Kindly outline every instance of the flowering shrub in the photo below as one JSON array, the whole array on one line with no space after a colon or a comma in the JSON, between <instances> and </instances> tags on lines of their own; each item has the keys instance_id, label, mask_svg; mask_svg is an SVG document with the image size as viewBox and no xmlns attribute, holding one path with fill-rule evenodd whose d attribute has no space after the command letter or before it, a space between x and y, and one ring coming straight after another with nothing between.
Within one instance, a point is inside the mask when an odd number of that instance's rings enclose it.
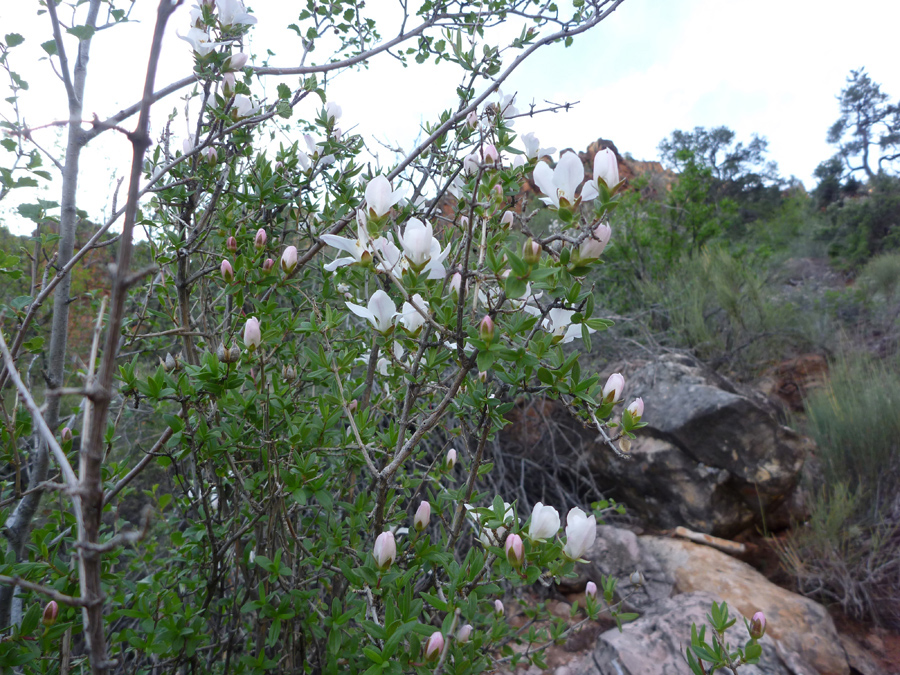
<instances>
[{"instance_id":1,"label":"flowering shrub","mask_svg":"<svg viewBox=\"0 0 900 675\"><path fill-rule=\"evenodd\" d=\"M173 144L168 125L155 143L148 135L156 63L174 2L163 0L159 8L144 97L139 106L88 126L69 124L70 142L62 159L57 275L48 266L40 295L9 309L2 342L4 374L25 402L2 432L4 448L23 448L34 433L28 491L5 501L9 546L2 563L0 619L14 629L0 645L0 665L40 663L33 672L61 672L63 662L107 672L484 672L500 661L541 663L541 647L563 636L564 626L516 631L504 620L503 588L569 576L596 537L596 515L572 507L563 521L554 506L538 504L529 518L478 484L492 468L486 447L520 394L557 398L615 452L641 427L642 400L622 409L623 377L616 373L605 384L579 367L578 352L562 348L609 326L594 314L594 295L580 283L613 234L607 223L621 189L614 157L600 156L589 179L577 155L565 152L552 170L533 135L517 136L513 126L523 103L497 90L514 68L543 45L571 39L602 21L622 0L578 1L571 16L521 0L453 5L424 1L392 41L383 42L363 3L308 4L294 25L306 61L318 43L336 51L320 65L260 66L242 47L258 17L238 0L202 0L179 31L194 53L194 74L171 90L191 86L190 138ZM444 112L421 144L390 168L367 165L364 139L339 124L360 111L330 100L323 75L361 63L389 48L403 59L450 61L466 72L456 108ZM102 245L107 228L122 227L109 305L99 300L92 356L78 379L65 376L67 273L81 258L73 252L79 153L99 133L116 130L137 112L137 129L127 134L136 154L126 204L103 225L86 248ZM68 43L53 3L46 5L56 37L44 46L68 79L67 48L78 64L67 89L72 120L80 120L87 57L101 2L89 0ZM40 411L21 372L25 353L42 351L34 312L56 288L45 407ZM549 234L530 231L530 210L517 197L532 178L558 223ZM615 610L613 578L587 596L588 616ZM516 15L523 29L503 50L490 42L491 28ZM139 420L156 435L150 447L134 448L122 432ZM34 132L18 122L5 148L21 158ZM28 535L46 479L59 493ZM141 524L124 522L118 509L135 501L146 505ZM297 121L294 113L314 100L317 114ZM73 395L83 402L79 417L60 398ZM110 26L128 17L110 4ZM139 253L152 263L142 270L131 263ZM136 245L135 226L148 238ZM278 85L262 95L268 77Z\"/></svg>"}]
</instances>

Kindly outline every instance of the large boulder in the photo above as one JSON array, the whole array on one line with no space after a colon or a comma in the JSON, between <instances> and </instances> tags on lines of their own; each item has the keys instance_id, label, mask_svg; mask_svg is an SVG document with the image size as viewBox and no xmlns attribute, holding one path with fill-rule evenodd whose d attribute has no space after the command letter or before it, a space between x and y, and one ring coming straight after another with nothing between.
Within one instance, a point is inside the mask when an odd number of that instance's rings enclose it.
<instances>
[{"instance_id":1,"label":"large boulder","mask_svg":"<svg viewBox=\"0 0 900 675\"><path fill-rule=\"evenodd\" d=\"M764 399L738 390L736 386L683 355L665 355L636 369L627 376L626 400L642 396L645 406L643 420L648 426L637 433L628 458L620 458L598 443L589 461L596 474L615 485L611 494L654 525L668 529L679 525L722 536L731 536L778 509L793 495L810 441L780 424Z\"/></svg>"}]
</instances>

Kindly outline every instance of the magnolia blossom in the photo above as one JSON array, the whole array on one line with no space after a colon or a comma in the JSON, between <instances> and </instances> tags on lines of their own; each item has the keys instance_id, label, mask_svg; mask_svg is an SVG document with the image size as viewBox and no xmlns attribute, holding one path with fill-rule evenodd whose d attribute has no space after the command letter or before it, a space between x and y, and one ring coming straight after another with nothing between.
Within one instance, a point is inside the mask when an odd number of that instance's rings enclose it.
<instances>
[{"instance_id":1,"label":"magnolia blossom","mask_svg":"<svg viewBox=\"0 0 900 675\"><path fill-rule=\"evenodd\" d=\"M267 258L262 265L262 271L267 274L271 271L274 266L274 260L271 258Z\"/></svg>"},{"instance_id":2,"label":"magnolia blossom","mask_svg":"<svg viewBox=\"0 0 900 675\"><path fill-rule=\"evenodd\" d=\"M448 450L445 459L445 465L448 470L452 470L456 464L458 455L456 449L452 448Z\"/></svg>"},{"instance_id":3,"label":"magnolia blossom","mask_svg":"<svg viewBox=\"0 0 900 675\"><path fill-rule=\"evenodd\" d=\"M468 642L475 628L470 624L464 624L458 631L456 635L456 639L460 644L464 644Z\"/></svg>"},{"instance_id":4,"label":"magnolia blossom","mask_svg":"<svg viewBox=\"0 0 900 675\"><path fill-rule=\"evenodd\" d=\"M228 260L223 260L220 266L220 271L223 278L226 282L231 282L234 278L234 273L233 268Z\"/></svg>"},{"instance_id":5,"label":"magnolia blossom","mask_svg":"<svg viewBox=\"0 0 900 675\"><path fill-rule=\"evenodd\" d=\"M468 174L477 171L480 161L480 156L476 153L472 153L463 158L463 171Z\"/></svg>"},{"instance_id":6,"label":"magnolia blossom","mask_svg":"<svg viewBox=\"0 0 900 675\"><path fill-rule=\"evenodd\" d=\"M458 296L461 290L462 277L459 272L454 272L451 278L449 285L449 289L451 293L456 293Z\"/></svg>"},{"instance_id":7,"label":"magnolia blossom","mask_svg":"<svg viewBox=\"0 0 900 675\"><path fill-rule=\"evenodd\" d=\"M418 531L423 531L430 521L431 513L431 507L428 501L422 501L419 506L414 517L414 528Z\"/></svg>"},{"instance_id":8,"label":"magnolia blossom","mask_svg":"<svg viewBox=\"0 0 900 675\"><path fill-rule=\"evenodd\" d=\"M397 554L395 537L391 531L384 531L376 539L374 546L373 553L377 567L382 571L386 571L391 565L395 559Z\"/></svg>"},{"instance_id":9,"label":"magnolia blossom","mask_svg":"<svg viewBox=\"0 0 900 675\"><path fill-rule=\"evenodd\" d=\"M224 69L228 71L237 71L242 69L247 64L249 57L246 53L238 52L229 56L224 65Z\"/></svg>"},{"instance_id":10,"label":"magnolia blossom","mask_svg":"<svg viewBox=\"0 0 900 675\"><path fill-rule=\"evenodd\" d=\"M70 428L67 426L62 429L61 434L61 441L66 442L73 440L73 434Z\"/></svg>"},{"instance_id":11,"label":"magnolia blossom","mask_svg":"<svg viewBox=\"0 0 900 675\"><path fill-rule=\"evenodd\" d=\"M497 164L500 160L499 153L495 145L491 144L485 144L482 149L482 156L485 164Z\"/></svg>"},{"instance_id":12,"label":"magnolia blossom","mask_svg":"<svg viewBox=\"0 0 900 675\"><path fill-rule=\"evenodd\" d=\"M424 656L426 661L430 661L436 659L440 655L444 648L445 642L442 633L439 631L435 631L429 638L426 644Z\"/></svg>"},{"instance_id":13,"label":"magnolia blossom","mask_svg":"<svg viewBox=\"0 0 900 675\"><path fill-rule=\"evenodd\" d=\"M576 311L559 308L555 308L550 310L549 314L543 321L542 326L545 330L551 333L564 344L571 342L575 339L582 337L582 324L572 324L571 320ZM597 332L589 326L587 328L589 333Z\"/></svg>"},{"instance_id":14,"label":"magnolia blossom","mask_svg":"<svg viewBox=\"0 0 900 675\"><path fill-rule=\"evenodd\" d=\"M562 552L571 560L579 560L593 546L596 536L596 519L594 515L588 516L580 509L576 507L569 511L567 518L566 532L567 540Z\"/></svg>"},{"instance_id":15,"label":"magnolia blossom","mask_svg":"<svg viewBox=\"0 0 900 675\"><path fill-rule=\"evenodd\" d=\"M554 170L545 162L538 162L533 173L534 180L541 192L547 196L541 198L544 203L558 208L562 205L569 206L576 204L575 192L584 179L584 168L578 156L572 152L562 155Z\"/></svg>"},{"instance_id":16,"label":"magnolia blossom","mask_svg":"<svg viewBox=\"0 0 900 675\"><path fill-rule=\"evenodd\" d=\"M750 622L748 627L751 638L759 640L764 636L766 629L766 619L764 613L760 611L754 614Z\"/></svg>"},{"instance_id":17,"label":"magnolia blossom","mask_svg":"<svg viewBox=\"0 0 900 675\"><path fill-rule=\"evenodd\" d=\"M426 322L426 318L421 314L419 310L425 311L426 315L429 311L429 303L423 299L420 294L417 293L412 296L412 300L415 305L408 302L404 302L400 313L400 323L412 334L417 333Z\"/></svg>"},{"instance_id":18,"label":"magnolia blossom","mask_svg":"<svg viewBox=\"0 0 900 675\"><path fill-rule=\"evenodd\" d=\"M623 376L619 373L613 373L608 379L602 390L602 398L604 402L613 402L618 401L621 397L625 382Z\"/></svg>"},{"instance_id":19,"label":"magnolia blossom","mask_svg":"<svg viewBox=\"0 0 900 675\"><path fill-rule=\"evenodd\" d=\"M230 97L234 93L236 82L236 75L232 72L228 72L223 74L222 78L224 93L226 97Z\"/></svg>"},{"instance_id":20,"label":"magnolia blossom","mask_svg":"<svg viewBox=\"0 0 900 675\"><path fill-rule=\"evenodd\" d=\"M500 221L501 225L506 226L504 227L509 227L513 224L514 220L514 213L508 210L503 213Z\"/></svg>"},{"instance_id":21,"label":"magnolia blossom","mask_svg":"<svg viewBox=\"0 0 900 675\"><path fill-rule=\"evenodd\" d=\"M288 246L284 251L281 260L281 266L283 271L288 274L296 267L298 260L298 252L296 246Z\"/></svg>"},{"instance_id":22,"label":"magnolia blossom","mask_svg":"<svg viewBox=\"0 0 900 675\"><path fill-rule=\"evenodd\" d=\"M259 320L255 317L251 317L246 322L243 335L243 341L248 348L252 350L257 348L261 342L261 330Z\"/></svg>"},{"instance_id":23,"label":"magnolia blossom","mask_svg":"<svg viewBox=\"0 0 900 675\"><path fill-rule=\"evenodd\" d=\"M503 616L505 611L504 606L501 600L495 598L494 605L494 613L498 616Z\"/></svg>"},{"instance_id":24,"label":"magnolia blossom","mask_svg":"<svg viewBox=\"0 0 900 675\"><path fill-rule=\"evenodd\" d=\"M556 148L541 148L539 140L535 137L534 133L530 132L523 135L521 138L525 147L525 156L529 159L539 159L546 155L552 155L556 150Z\"/></svg>"},{"instance_id":25,"label":"magnolia blossom","mask_svg":"<svg viewBox=\"0 0 900 675\"><path fill-rule=\"evenodd\" d=\"M55 624L57 620L59 612L57 601L50 600L42 612L42 621L43 625L49 627Z\"/></svg>"},{"instance_id":26,"label":"magnolia blossom","mask_svg":"<svg viewBox=\"0 0 900 675\"><path fill-rule=\"evenodd\" d=\"M551 506L546 506L539 502L533 508L528 534L529 538L533 540L545 540L554 537L560 529L560 517L558 511Z\"/></svg>"},{"instance_id":27,"label":"magnolia blossom","mask_svg":"<svg viewBox=\"0 0 900 675\"><path fill-rule=\"evenodd\" d=\"M504 547L506 557L509 564L516 568L521 567L524 561L524 546L521 537L517 534L513 533L507 537Z\"/></svg>"},{"instance_id":28,"label":"magnolia blossom","mask_svg":"<svg viewBox=\"0 0 900 675\"><path fill-rule=\"evenodd\" d=\"M472 110L467 114L466 119L466 123L471 129L475 129L478 125L478 115L477 110Z\"/></svg>"},{"instance_id":29,"label":"magnolia blossom","mask_svg":"<svg viewBox=\"0 0 900 675\"><path fill-rule=\"evenodd\" d=\"M403 272L408 266L408 261L404 258L401 250L391 241L384 237L380 237L372 242L372 246L376 254L375 258L379 261L376 266L376 270L385 273Z\"/></svg>"},{"instance_id":30,"label":"magnolia blossom","mask_svg":"<svg viewBox=\"0 0 900 675\"><path fill-rule=\"evenodd\" d=\"M644 409L644 404L643 399L639 397L632 402L627 408L632 417L633 421L639 422L643 415Z\"/></svg>"},{"instance_id":31,"label":"magnolia blossom","mask_svg":"<svg viewBox=\"0 0 900 675\"><path fill-rule=\"evenodd\" d=\"M300 160L305 169L309 168L307 165L310 157L317 159L319 164L323 166L327 166L331 164L335 161L335 156L332 154L325 155L324 142L317 144L310 134L307 133L303 136L309 152L306 156L306 162L304 162L302 157L305 153L300 152L301 158Z\"/></svg>"},{"instance_id":32,"label":"magnolia blossom","mask_svg":"<svg viewBox=\"0 0 900 675\"><path fill-rule=\"evenodd\" d=\"M342 110L341 106L334 102L329 101L325 105L325 110L326 116L330 122L334 122L336 120L341 118L342 114Z\"/></svg>"},{"instance_id":33,"label":"magnolia blossom","mask_svg":"<svg viewBox=\"0 0 900 675\"><path fill-rule=\"evenodd\" d=\"M479 325L479 336L481 340L488 344L489 344L493 341L495 334L495 324L490 315L485 315Z\"/></svg>"},{"instance_id":34,"label":"magnolia blossom","mask_svg":"<svg viewBox=\"0 0 900 675\"><path fill-rule=\"evenodd\" d=\"M400 238L400 242L406 257L414 268L421 269L430 259L432 247L433 235L432 226L412 217L407 223L404 232Z\"/></svg>"},{"instance_id":35,"label":"magnolia blossom","mask_svg":"<svg viewBox=\"0 0 900 675\"><path fill-rule=\"evenodd\" d=\"M582 243L579 248L577 256L578 260L582 262L586 262L598 259L605 249L611 237L611 228L605 224L599 224L592 232Z\"/></svg>"},{"instance_id":36,"label":"magnolia blossom","mask_svg":"<svg viewBox=\"0 0 900 675\"><path fill-rule=\"evenodd\" d=\"M251 25L257 23L257 18L246 12L243 2L240 0L216 0L220 22L222 26L230 26L235 24L244 25Z\"/></svg>"},{"instance_id":37,"label":"magnolia blossom","mask_svg":"<svg viewBox=\"0 0 900 675\"><path fill-rule=\"evenodd\" d=\"M595 154L593 169L593 177L592 181L586 184L582 192L582 198L585 200L590 200L599 196L598 181L602 180L607 187L612 188L619 182L618 162L615 153L607 148Z\"/></svg>"},{"instance_id":38,"label":"magnolia blossom","mask_svg":"<svg viewBox=\"0 0 900 675\"><path fill-rule=\"evenodd\" d=\"M500 546L508 530L506 526L501 526L493 530L483 527L478 514L472 511L473 506L466 504L465 507L476 524L480 529L479 538L483 545L488 546ZM512 507L508 502L504 502L504 523L512 523L515 518L515 513Z\"/></svg>"},{"instance_id":39,"label":"magnolia blossom","mask_svg":"<svg viewBox=\"0 0 900 675\"><path fill-rule=\"evenodd\" d=\"M209 34L206 30L196 27L192 27L185 36L176 32L177 36L191 44L194 52L201 57L206 56L210 51L225 43L212 41Z\"/></svg>"},{"instance_id":40,"label":"magnolia blossom","mask_svg":"<svg viewBox=\"0 0 900 675\"><path fill-rule=\"evenodd\" d=\"M357 239L353 240L335 235L329 234L320 235L321 240L328 245L349 253L350 257L339 258L324 266L326 271L333 271L339 267L355 264L366 264L372 260L372 251L365 223L365 216L360 212L357 219Z\"/></svg>"},{"instance_id":41,"label":"magnolia blossom","mask_svg":"<svg viewBox=\"0 0 900 675\"><path fill-rule=\"evenodd\" d=\"M508 120L518 115L519 112L515 105L516 94L508 95L504 95L501 90L498 90L498 95L500 98L498 105L498 109L502 117ZM507 123L511 126L512 122Z\"/></svg>"},{"instance_id":42,"label":"magnolia blossom","mask_svg":"<svg viewBox=\"0 0 900 675\"><path fill-rule=\"evenodd\" d=\"M381 217L390 211L393 206L399 202L406 190L402 187L392 191L392 186L386 177L379 175L370 180L365 189L365 199L368 210L376 217Z\"/></svg>"},{"instance_id":43,"label":"magnolia blossom","mask_svg":"<svg viewBox=\"0 0 900 675\"><path fill-rule=\"evenodd\" d=\"M267 234L264 228L259 228L255 236L254 244L257 249L261 249L265 248L267 240Z\"/></svg>"},{"instance_id":44,"label":"magnolia blossom","mask_svg":"<svg viewBox=\"0 0 900 675\"><path fill-rule=\"evenodd\" d=\"M259 106L254 106L247 96L239 94L234 97L232 109L232 115L239 119L249 117L255 114L259 110Z\"/></svg>"},{"instance_id":45,"label":"magnolia blossom","mask_svg":"<svg viewBox=\"0 0 900 675\"><path fill-rule=\"evenodd\" d=\"M598 589L596 583L592 581L588 581L586 585L585 591L585 595L589 597L596 597Z\"/></svg>"},{"instance_id":46,"label":"magnolia blossom","mask_svg":"<svg viewBox=\"0 0 900 675\"><path fill-rule=\"evenodd\" d=\"M397 314L395 305L388 295L380 289L375 291L369 300L367 308L350 302L345 302L346 306L356 315L368 320L378 332L385 333L389 332L393 325L393 319Z\"/></svg>"}]
</instances>

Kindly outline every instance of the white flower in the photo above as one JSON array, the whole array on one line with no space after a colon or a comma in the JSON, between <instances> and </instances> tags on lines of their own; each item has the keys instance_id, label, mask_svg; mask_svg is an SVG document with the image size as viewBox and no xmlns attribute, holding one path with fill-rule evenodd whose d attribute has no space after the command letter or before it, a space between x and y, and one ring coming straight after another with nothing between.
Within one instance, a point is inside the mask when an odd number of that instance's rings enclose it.
<instances>
[{"instance_id":1,"label":"white flower","mask_svg":"<svg viewBox=\"0 0 900 675\"><path fill-rule=\"evenodd\" d=\"M234 97L233 105L231 110L233 115L240 119L250 117L256 113L259 109L259 106L254 106L247 96L239 94Z\"/></svg>"},{"instance_id":2,"label":"white flower","mask_svg":"<svg viewBox=\"0 0 900 675\"><path fill-rule=\"evenodd\" d=\"M463 171L468 174L477 171L479 165L480 159L479 155L473 152L466 156L463 160Z\"/></svg>"},{"instance_id":3,"label":"white flower","mask_svg":"<svg viewBox=\"0 0 900 675\"><path fill-rule=\"evenodd\" d=\"M412 296L413 303L405 302L402 307L400 315L400 323L411 333L415 334L425 323L426 319L416 307L425 312L426 316L429 312L429 303L423 299L420 294L417 293Z\"/></svg>"},{"instance_id":4,"label":"white flower","mask_svg":"<svg viewBox=\"0 0 900 675\"><path fill-rule=\"evenodd\" d=\"M389 531L384 531L376 539L373 550L373 557L375 558L376 566L382 571L386 571L391 565L395 559L397 554L396 543L395 538L393 533Z\"/></svg>"},{"instance_id":5,"label":"white flower","mask_svg":"<svg viewBox=\"0 0 900 675\"><path fill-rule=\"evenodd\" d=\"M365 199L367 208L373 213L375 217L380 217L388 213L393 206L399 202L405 192L405 188L399 188L396 190L392 190L392 186L386 177L379 175L370 180L365 189Z\"/></svg>"},{"instance_id":6,"label":"white flower","mask_svg":"<svg viewBox=\"0 0 900 675\"><path fill-rule=\"evenodd\" d=\"M349 253L351 257L338 258L325 266L325 271L333 271L339 267L355 264L365 264L372 260L372 251L369 245L369 237L365 226L364 218L357 218L358 228L358 238L354 240L329 234L320 235L320 239L328 245Z\"/></svg>"},{"instance_id":7,"label":"white flower","mask_svg":"<svg viewBox=\"0 0 900 675\"><path fill-rule=\"evenodd\" d=\"M201 56L205 56L213 49L223 44L222 42L216 42L212 41L207 31L200 28L195 27L190 29L186 35L181 35L176 32L177 36L191 44L194 52Z\"/></svg>"},{"instance_id":8,"label":"white flower","mask_svg":"<svg viewBox=\"0 0 900 675\"><path fill-rule=\"evenodd\" d=\"M316 143L310 134L304 134L304 139L309 150L309 156L313 158L319 158L319 162L324 166L327 166L331 164L335 161L335 155L324 155L324 143Z\"/></svg>"},{"instance_id":9,"label":"white flower","mask_svg":"<svg viewBox=\"0 0 900 675\"><path fill-rule=\"evenodd\" d=\"M580 509L576 507L569 511L567 517L566 534L567 540L562 552L571 560L579 560L593 546L596 536L596 519L594 515L588 516Z\"/></svg>"},{"instance_id":10,"label":"white flower","mask_svg":"<svg viewBox=\"0 0 900 675\"><path fill-rule=\"evenodd\" d=\"M245 8L241 0L216 0L216 4L218 9L220 23L224 26L230 26L235 24L250 25L257 23L257 18L246 12Z\"/></svg>"},{"instance_id":11,"label":"white flower","mask_svg":"<svg viewBox=\"0 0 900 675\"><path fill-rule=\"evenodd\" d=\"M432 247L433 235L432 226L412 217L407 223L403 234L400 238L400 242L406 257L414 268L420 269L430 260Z\"/></svg>"},{"instance_id":12,"label":"white flower","mask_svg":"<svg viewBox=\"0 0 900 675\"><path fill-rule=\"evenodd\" d=\"M398 272L402 274L403 270L408 267L408 263L402 254L401 250L391 241L384 237L380 237L373 241L373 248L379 261L376 266L376 270L384 273L393 273Z\"/></svg>"},{"instance_id":13,"label":"white flower","mask_svg":"<svg viewBox=\"0 0 900 675\"><path fill-rule=\"evenodd\" d=\"M556 150L556 148L541 148L539 140L535 137L534 133L530 132L525 134L521 137L525 148L525 156L530 159L539 159L546 155L552 155Z\"/></svg>"},{"instance_id":14,"label":"white flower","mask_svg":"<svg viewBox=\"0 0 900 675\"><path fill-rule=\"evenodd\" d=\"M325 104L325 110L328 120L332 122L336 120L341 118L342 114L342 110L341 106L334 102L329 101L329 102Z\"/></svg>"},{"instance_id":15,"label":"white flower","mask_svg":"<svg viewBox=\"0 0 900 675\"><path fill-rule=\"evenodd\" d=\"M582 199L586 201L591 200L599 196L598 183L601 179L610 189L619 183L618 161L614 152L607 148L595 154L593 169L593 177L591 181L585 185L582 191Z\"/></svg>"},{"instance_id":16,"label":"white flower","mask_svg":"<svg viewBox=\"0 0 900 675\"><path fill-rule=\"evenodd\" d=\"M396 307L391 299L383 290L380 289L375 291L369 300L367 308L353 303L345 302L346 306L356 315L366 319L371 323L376 330L382 333L387 333L392 327L394 318L397 314Z\"/></svg>"},{"instance_id":17,"label":"white flower","mask_svg":"<svg viewBox=\"0 0 900 675\"><path fill-rule=\"evenodd\" d=\"M561 157L555 169L551 169L545 162L538 162L533 173L534 180L540 190L547 196L541 198L544 203L559 208L562 200L568 205L574 205L576 201L575 193L584 178L584 169L580 159L574 152L568 152Z\"/></svg>"},{"instance_id":18,"label":"white flower","mask_svg":"<svg viewBox=\"0 0 900 675\"><path fill-rule=\"evenodd\" d=\"M560 519L559 514L556 509L550 506L545 506L539 501L534 507L532 513L528 536L533 540L543 540L554 537L560 529Z\"/></svg>"},{"instance_id":19,"label":"white flower","mask_svg":"<svg viewBox=\"0 0 900 675\"><path fill-rule=\"evenodd\" d=\"M608 225L601 223L593 231L582 243L579 248L576 258L578 262L588 262L598 259L605 249L611 237L611 229ZM592 183L586 186L585 191L594 184Z\"/></svg>"},{"instance_id":20,"label":"white flower","mask_svg":"<svg viewBox=\"0 0 900 675\"><path fill-rule=\"evenodd\" d=\"M473 507L467 503L465 507L478 528L481 530L479 537L480 541L486 546L500 546L509 528L502 526L494 530L482 527L480 518L478 514L472 511ZM514 520L514 511L512 507L508 502L504 502L504 523L508 523L512 524Z\"/></svg>"},{"instance_id":21,"label":"white flower","mask_svg":"<svg viewBox=\"0 0 900 675\"><path fill-rule=\"evenodd\" d=\"M515 117L519 112L514 104L515 102L516 94L504 96L501 90L497 92L500 98L498 106L500 113L503 118L508 119ZM512 121L507 124L511 125Z\"/></svg>"},{"instance_id":22,"label":"white flower","mask_svg":"<svg viewBox=\"0 0 900 675\"><path fill-rule=\"evenodd\" d=\"M571 342L575 339L582 337L582 324L571 324L571 318L576 313L572 310L567 310L560 308L555 308L550 310L548 317L544 320L542 327L547 331L553 334L556 338L560 338L563 344ZM597 332L588 326L588 332L591 333Z\"/></svg>"}]
</instances>

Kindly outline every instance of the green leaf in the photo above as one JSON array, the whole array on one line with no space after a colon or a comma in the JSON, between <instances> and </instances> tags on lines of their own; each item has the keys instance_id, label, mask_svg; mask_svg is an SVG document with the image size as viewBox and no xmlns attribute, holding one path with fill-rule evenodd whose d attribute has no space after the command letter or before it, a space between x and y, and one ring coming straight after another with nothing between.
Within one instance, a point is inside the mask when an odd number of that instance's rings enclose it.
<instances>
[{"instance_id":1,"label":"green leaf","mask_svg":"<svg viewBox=\"0 0 900 675\"><path fill-rule=\"evenodd\" d=\"M5 35L5 40L7 47L11 48L19 45L24 42L24 37L17 33L11 33Z\"/></svg>"},{"instance_id":2,"label":"green leaf","mask_svg":"<svg viewBox=\"0 0 900 675\"><path fill-rule=\"evenodd\" d=\"M291 117L293 113L293 109L287 101L281 100L276 104L276 111L279 116L283 118L287 119Z\"/></svg>"},{"instance_id":3,"label":"green leaf","mask_svg":"<svg viewBox=\"0 0 900 675\"><path fill-rule=\"evenodd\" d=\"M26 636L31 635L38 626L39 625L42 612L42 606L36 602L31 604L22 621L19 633Z\"/></svg>"},{"instance_id":4,"label":"green leaf","mask_svg":"<svg viewBox=\"0 0 900 675\"><path fill-rule=\"evenodd\" d=\"M86 25L78 26L66 29L68 33L76 37L81 41L90 40L96 31L94 27Z\"/></svg>"},{"instance_id":5,"label":"green leaf","mask_svg":"<svg viewBox=\"0 0 900 675\"><path fill-rule=\"evenodd\" d=\"M36 353L40 352L44 343L45 338L41 336L35 336L35 337L27 341L23 344L24 348L30 353Z\"/></svg>"},{"instance_id":6,"label":"green leaf","mask_svg":"<svg viewBox=\"0 0 900 675\"><path fill-rule=\"evenodd\" d=\"M284 83L279 83L277 88L278 94L279 99L289 99L291 96L291 89Z\"/></svg>"}]
</instances>

